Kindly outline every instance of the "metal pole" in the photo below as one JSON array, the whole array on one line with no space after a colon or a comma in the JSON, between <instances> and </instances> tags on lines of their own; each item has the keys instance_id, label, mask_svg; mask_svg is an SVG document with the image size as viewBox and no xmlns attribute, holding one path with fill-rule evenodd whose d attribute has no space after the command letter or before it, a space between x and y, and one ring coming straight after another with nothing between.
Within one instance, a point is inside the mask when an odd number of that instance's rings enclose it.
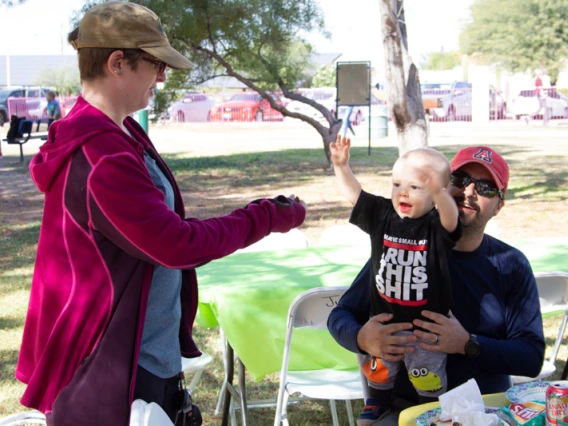
<instances>
[{"instance_id":1,"label":"metal pole","mask_svg":"<svg viewBox=\"0 0 568 426\"><path fill-rule=\"evenodd\" d=\"M369 86L368 93L369 93L368 104L369 111L368 118L369 118L368 123L368 156L372 155L371 154L371 122L372 118L371 113L371 88L370 67L370 61L368 64L368 82Z\"/></svg>"},{"instance_id":2,"label":"metal pole","mask_svg":"<svg viewBox=\"0 0 568 426\"><path fill-rule=\"evenodd\" d=\"M146 133L148 133L148 112L147 108L142 110L138 111L138 119L139 123Z\"/></svg>"},{"instance_id":3,"label":"metal pole","mask_svg":"<svg viewBox=\"0 0 568 426\"><path fill-rule=\"evenodd\" d=\"M6 57L6 69L7 83L7 87L10 87L11 85L11 76L10 67L11 69L10 62L10 57L9 53Z\"/></svg>"},{"instance_id":4,"label":"metal pole","mask_svg":"<svg viewBox=\"0 0 568 426\"><path fill-rule=\"evenodd\" d=\"M371 105L369 105L369 113L368 118L369 116L368 125L368 156L372 155L371 154L371 127L372 129L371 123L372 119L371 110Z\"/></svg>"}]
</instances>

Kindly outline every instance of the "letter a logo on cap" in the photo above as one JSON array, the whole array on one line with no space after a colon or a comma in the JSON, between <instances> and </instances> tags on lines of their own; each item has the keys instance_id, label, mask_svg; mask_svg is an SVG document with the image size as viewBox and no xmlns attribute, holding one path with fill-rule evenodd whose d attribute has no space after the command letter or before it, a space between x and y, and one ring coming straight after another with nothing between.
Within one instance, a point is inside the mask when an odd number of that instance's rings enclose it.
<instances>
[{"instance_id":1,"label":"letter a logo on cap","mask_svg":"<svg viewBox=\"0 0 568 426\"><path fill-rule=\"evenodd\" d=\"M486 149L482 148L481 147L477 153L473 155L473 157L481 160L486 162L490 164L492 163L492 159L491 156L492 152Z\"/></svg>"}]
</instances>

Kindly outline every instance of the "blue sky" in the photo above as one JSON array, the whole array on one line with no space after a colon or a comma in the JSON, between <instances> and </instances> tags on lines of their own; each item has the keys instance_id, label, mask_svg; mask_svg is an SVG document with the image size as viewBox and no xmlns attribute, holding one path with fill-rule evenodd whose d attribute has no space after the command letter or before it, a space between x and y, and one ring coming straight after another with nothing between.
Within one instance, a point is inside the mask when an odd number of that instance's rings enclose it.
<instances>
[{"instance_id":1,"label":"blue sky","mask_svg":"<svg viewBox=\"0 0 568 426\"><path fill-rule=\"evenodd\" d=\"M72 54L74 50L66 43L66 35L70 30L69 17L84 4L85 0L28 0L23 4L12 8L0 7L0 51L0 55L13 54ZM341 61L372 61L373 66L380 66L383 56L379 23L379 0L319 0L325 15L326 25L333 37L330 42L320 37L313 37L313 41L320 52L342 52ZM464 20L469 16L469 6L473 0L405 0L409 37L410 52L415 62L420 62L423 55L443 49L447 51L458 49L458 35Z\"/></svg>"}]
</instances>

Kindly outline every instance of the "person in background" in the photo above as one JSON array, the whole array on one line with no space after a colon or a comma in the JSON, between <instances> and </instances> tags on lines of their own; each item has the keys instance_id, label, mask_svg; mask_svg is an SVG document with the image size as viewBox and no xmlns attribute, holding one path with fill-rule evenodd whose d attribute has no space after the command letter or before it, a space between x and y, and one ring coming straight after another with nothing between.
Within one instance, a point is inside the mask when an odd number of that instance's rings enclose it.
<instances>
[{"instance_id":1,"label":"person in background","mask_svg":"<svg viewBox=\"0 0 568 426\"><path fill-rule=\"evenodd\" d=\"M166 81L166 68L189 69L193 64L171 47L157 15L145 7L130 2L112 1L99 4L89 9L68 39L77 51L82 91L69 115L51 125L48 139L31 161L30 172L35 184L44 195L45 201L29 304L15 377L27 385L20 403L45 413L49 426L128 426L133 399L159 404L171 419L179 424L196 426L202 422L196 405L187 415L182 412L183 399L177 397L183 386L181 374L182 356L192 358L201 354L191 335L198 302L198 288L195 268L257 242L272 232L286 232L302 224L306 213L305 204L293 196L259 199L224 216L206 219L186 218L182 197L174 176L142 128L129 115L146 107L157 84Z\"/></svg>"},{"instance_id":2,"label":"person in background","mask_svg":"<svg viewBox=\"0 0 568 426\"><path fill-rule=\"evenodd\" d=\"M369 298L370 260L365 266L329 316L328 329L339 344L351 351L361 355L369 355L390 360L399 360L415 350L410 344L422 339L431 343L417 342L421 348L428 351L448 354L446 369L449 390L474 378L483 394L505 392L511 385L510 375L538 376L543 363L545 346L539 300L535 279L528 260L520 251L484 233L488 221L499 213L504 205L509 178L509 168L504 159L490 147L476 146L459 150L451 164L452 174L448 190L458 206L462 235L457 242L449 261L452 301L450 316L426 310L422 311L423 318L406 323L390 324L391 316L383 313L369 318L370 302ZM372 424L376 426L397 425L400 410L419 403L416 391L411 385L407 373L403 371L397 375L393 393L393 410L382 419ZM416 327L412 335L400 336L394 333Z\"/></svg>"},{"instance_id":3,"label":"person in background","mask_svg":"<svg viewBox=\"0 0 568 426\"><path fill-rule=\"evenodd\" d=\"M530 120L542 112L543 120L543 126L547 126L548 122L550 118L550 112L548 106L548 96L547 89L551 87L550 78L546 75L542 69L538 69L536 72L534 87L535 96L538 100L539 105L537 110L533 113L524 117L528 126Z\"/></svg>"},{"instance_id":4,"label":"person in background","mask_svg":"<svg viewBox=\"0 0 568 426\"><path fill-rule=\"evenodd\" d=\"M48 91L46 94L46 99L48 103L46 107L46 111L48 119L48 129L55 120L59 120L62 116L60 106L58 101L56 98L56 94L52 91Z\"/></svg>"}]
</instances>

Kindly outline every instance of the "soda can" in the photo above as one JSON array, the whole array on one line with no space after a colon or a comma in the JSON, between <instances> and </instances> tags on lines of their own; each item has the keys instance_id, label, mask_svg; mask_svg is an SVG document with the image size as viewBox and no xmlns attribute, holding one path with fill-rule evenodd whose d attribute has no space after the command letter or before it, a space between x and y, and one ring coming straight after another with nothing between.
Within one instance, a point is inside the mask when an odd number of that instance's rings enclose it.
<instances>
[{"instance_id":1,"label":"soda can","mask_svg":"<svg viewBox=\"0 0 568 426\"><path fill-rule=\"evenodd\" d=\"M547 387L546 394L546 426L555 426L568 425L568 381L554 381Z\"/></svg>"}]
</instances>

